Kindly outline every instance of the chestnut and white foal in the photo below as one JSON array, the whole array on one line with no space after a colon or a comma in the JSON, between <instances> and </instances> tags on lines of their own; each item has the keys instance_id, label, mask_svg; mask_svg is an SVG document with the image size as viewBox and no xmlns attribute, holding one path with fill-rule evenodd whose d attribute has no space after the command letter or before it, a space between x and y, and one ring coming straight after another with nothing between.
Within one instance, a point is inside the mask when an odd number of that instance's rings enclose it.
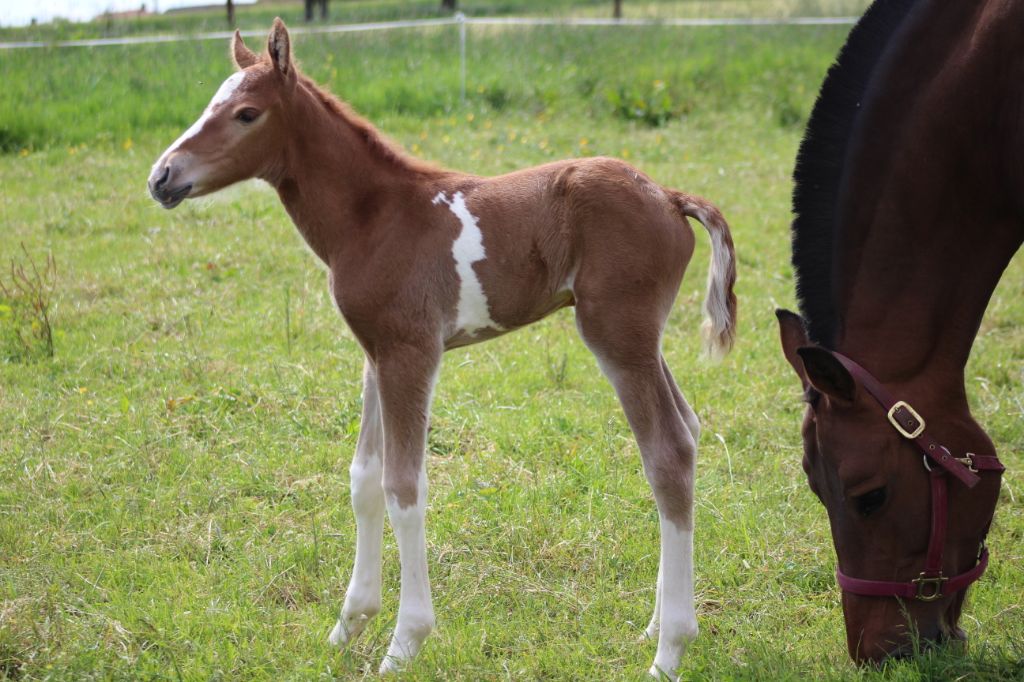
<instances>
[{"instance_id":1,"label":"chestnut and white foal","mask_svg":"<svg viewBox=\"0 0 1024 682\"><path fill-rule=\"evenodd\" d=\"M443 351L489 339L529 324L564 306L574 306L578 331L615 388L638 444L661 518L661 556L655 610L646 634L659 640L651 674L674 676L687 643L698 633L693 600L692 549L694 466L700 422L676 385L660 351L663 329L695 245L686 215L703 222L714 245L706 305L705 335L711 353L721 356L731 348L735 329L734 254L729 230L717 208L699 198L659 186L625 162L604 158L561 161L490 179L441 169L408 157L344 105L299 73L291 56L289 35L281 20L274 21L265 55L257 56L235 35L231 46L238 70L223 83L198 121L160 156L149 175L149 192L166 208L248 178L259 177L273 185L309 247L329 268L329 284L338 308L365 351L362 424L351 472L351 495L357 529L354 569L330 642L341 647L354 640L381 608L382 536L386 511L399 546L401 585L397 623L381 672L394 670L416 655L435 623L430 591L424 529L427 492L425 449L430 403Z\"/></svg>"}]
</instances>

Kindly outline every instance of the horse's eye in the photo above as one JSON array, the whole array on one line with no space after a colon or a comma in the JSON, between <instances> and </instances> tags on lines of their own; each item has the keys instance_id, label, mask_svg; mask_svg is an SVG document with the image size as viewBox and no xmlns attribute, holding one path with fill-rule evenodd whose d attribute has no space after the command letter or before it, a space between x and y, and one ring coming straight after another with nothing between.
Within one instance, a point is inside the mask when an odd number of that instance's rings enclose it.
<instances>
[{"instance_id":1,"label":"horse's eye","mask_svg":"<svg viewBox=\"0 0 1024 682\"><path fill-rule=\"evenodd\" d=\"M251 123L259 117L260 113L259 111L253 108L243 108L235 114L235 119L243 123Z\"/></svg>"},{"instance_id":2,"label":"horse's eye","mask_svg":"<svg viewBox=\"0 0 1024 682\"><path fill-rule=\"evenodd\" d=\"M881 487L858 496L854 498L854 503L859 513L865 517L870 515L879 509L886 502L886 487Z\"/></svg>"}]
</instances>

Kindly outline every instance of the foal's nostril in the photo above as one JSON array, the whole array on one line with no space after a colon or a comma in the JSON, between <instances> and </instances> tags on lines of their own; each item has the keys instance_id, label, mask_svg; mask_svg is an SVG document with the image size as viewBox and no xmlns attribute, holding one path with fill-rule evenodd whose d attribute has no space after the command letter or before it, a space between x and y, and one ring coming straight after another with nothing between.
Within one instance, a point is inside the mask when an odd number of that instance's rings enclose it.
<instances>
[{"instance_id":1,"label":"foal's nostril","mask_svg":"<svg viewBox=\"0 0 1024 682\"><path fill-rule=\"evenodd\" d=\"M156 190L160 190L166 183L169 177L170 169L169 165L165 166L161 175L156 181L152 187Z\"/></svg>"}]
</instances>

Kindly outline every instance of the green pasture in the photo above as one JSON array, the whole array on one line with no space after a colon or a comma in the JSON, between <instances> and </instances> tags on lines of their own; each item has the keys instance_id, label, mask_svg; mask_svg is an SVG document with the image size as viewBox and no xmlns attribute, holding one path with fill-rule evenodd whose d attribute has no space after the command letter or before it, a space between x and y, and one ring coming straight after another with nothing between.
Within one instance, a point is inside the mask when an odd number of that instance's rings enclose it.
<instances>
[{"instance_id":1,"label":"green pasture","mask_svg":"<svg viewBox=\"0 0 1024 682\"><path fill-rule=\"evenodd\" d=\"M124 47L0 51L0 283L37 268L49 319L44 323L23 290L0 291L0 680L245 680L374 679L398 607L398 552L386 534L384 611L351 650L341 654L327 645L355 553L347 469L358 431L361 350L329 302L324 273L302 243L272 190L252 182L166 212L148 197L144 184L153 159L196 117L231 69L226 41ZM456 28L295 37L295 51L305 71L353 104L407 150L449 166L488 175L564 157L598 154L626 157L660 182L715 200L732 225L739 261L740 337L735 351L719 366L701 360L698 330L709 246L703 232L666 335L665 356L705 425L698 468L695 563L701 633L683 661L684 679L1012 680L1024 678L1024 265L1018 256L994 296L968 368L969 398L1009 467L991 539L993 565L971 593L963 624L972 639L967 652L939 651L874 670L858 670L847 659L827 518L805 483L800 466L798 386L778 348L774 308L795 306L788 237L791 166L816 90L849 27L471 29L467 103L459 103ZM653 606L657 559L657 516L634 443L610 388L575 333L571 310L496 341L448 353L435 400L429 450L428 554L439 627L402 680L640 680L654 655L654 644L637 641ZM339 20L351 4L371 18L398 17L400 2L331 2ZM160 25L160 30L199 30L203 19L185 15ZM433 1L408 3L411 14L427 13ZM571 10L596 13L605 3L593 2ZM507 0L527 12L531 0Z\"/></svg>"}]
</instances>

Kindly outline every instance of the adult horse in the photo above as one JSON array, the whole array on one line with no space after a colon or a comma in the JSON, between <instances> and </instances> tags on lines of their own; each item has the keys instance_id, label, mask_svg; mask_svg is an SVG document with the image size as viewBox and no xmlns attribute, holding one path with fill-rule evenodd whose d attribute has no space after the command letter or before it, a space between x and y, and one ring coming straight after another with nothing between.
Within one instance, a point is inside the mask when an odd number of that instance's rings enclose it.
<instances>
[{"instance_id":1,"label":"adult horse","mask_svg":"<svg viewBox=\"0 0 1024 682\"><path fill-rule=\"evenodd\" d=\"M990 296L1024 236L1024 0L878 0L855 27L823 85L797 159L794 196L793 255L802 318L785 310L778 313L783 351L804 385L807 407L803 424L804 468L811 488L827 509L836 550L849 653L857 662L910 653L915 634L924 642L965 638L958 625L967 586L982 575L989 557L983 543L993 517L1003 469L991 440L970 415L964 384L964 367Z\"/></svg>"},{"instance_id":2,"label":"adult horse","mask_svg":"<svg viewBox=\"0 0 1024 682\"><path fill-rule=\"evenodd\" d=\"M696 634L692 570L693 472L700 423L675 383L659 350L664 326L693 250L694 236L685 216L699 219L710 233L714 253L708 281L706 340L713 354L724 354L732 345L735 330L734 255L728 227L716 208L704 200L662 187L622 161L598 158L558 162L490 179L441 169L413 159L383 139L372 126L298 72L291 56L289 32L278 18L272 27L264 57L249 51L236 31L232 47L238 71L224 82L200 119L155 162L148 182L152 196L167 208L244 179L258 176L274 186L302 236L329 270L329 284L337 306L366 353L361 431L351 469L351 496L357 527L355 564L340 616L328 639L340 647L356 638L381 608L381 546L385 510L395 531L401 563L401 589L397 623L381 672L391 671L416 655L435 622L428 579L424 527L427 489L425 450L429 406L443 351L497 336L535 321L560 308L575 305L577 328L616 390L637 440L661 520L661 560L654 613L646 632L659 640L652 675L674 674L686 645Z\"/></svg>"}]
</instances>

